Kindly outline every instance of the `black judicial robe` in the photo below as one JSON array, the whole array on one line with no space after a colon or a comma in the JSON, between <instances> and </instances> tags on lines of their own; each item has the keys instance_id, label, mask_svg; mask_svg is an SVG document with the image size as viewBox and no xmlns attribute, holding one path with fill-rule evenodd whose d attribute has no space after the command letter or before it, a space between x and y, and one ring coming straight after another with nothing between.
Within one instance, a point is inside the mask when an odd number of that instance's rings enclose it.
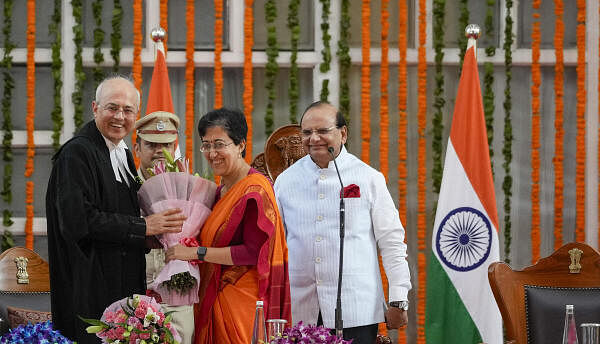
<instances>
[{"instance_id":1,"label":"black judicial robe","mask_svg":"<svg viewBox=\"0 0 600 344\"><path fill-rule=\"evenodd\" d=\"M99 343L98 338L85 332L87 325L76 316L99 319L105 308L113 302L136 293L145 294L145 221L141 218L137 198L138 184L129 177L130 185L116 181L106 144L93 119L85 125L74 137L63 145L53 158L53 165L46 196L46 209L50 273L52 317L54 328L60 330L66 337L79 343ZM126 150L131 173L136 173L131 153Z\"/></svg>"}]
</instances>

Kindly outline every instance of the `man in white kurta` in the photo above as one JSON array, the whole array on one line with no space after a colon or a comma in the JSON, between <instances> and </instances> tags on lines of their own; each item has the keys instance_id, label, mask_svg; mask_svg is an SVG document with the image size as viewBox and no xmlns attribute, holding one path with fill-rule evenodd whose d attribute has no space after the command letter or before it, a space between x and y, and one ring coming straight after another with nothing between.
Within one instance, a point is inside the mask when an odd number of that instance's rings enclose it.
<instances>
[{"instance_id":1,"label":"man in white kurta","mask_svg":"<svg viewBox=\"0 0 600 344\"><path fill-rule=\"evenodd\" d=\"M354 343L376 343L377 324L384 321L384 297L378 262L378 248L381 255L389 285L390 308L386 315L389 328L399 328L407 323L408 293L411 287L403 228L383 175L346 151L343 145L347 138L347 128L344 118L331 104L317 101L307 108L301 119L301 135L304 148L309 154L281 173L276 180L274 188L287 234L293 322L316 323L320 318L326 327L334 328L339 259L339 207L341 186L328 148L332 148L344 184L345 206L345 230L342 299L344 338L354 339Z\"/></svg>"}]
</instances>

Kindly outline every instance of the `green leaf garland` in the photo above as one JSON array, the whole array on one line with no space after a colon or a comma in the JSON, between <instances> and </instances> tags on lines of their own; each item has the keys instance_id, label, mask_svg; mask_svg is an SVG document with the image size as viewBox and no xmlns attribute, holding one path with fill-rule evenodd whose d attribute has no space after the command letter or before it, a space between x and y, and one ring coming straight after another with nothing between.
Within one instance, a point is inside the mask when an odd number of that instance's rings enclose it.
<instances>
[{"instance_id":1,"label":"green leaf garland","mask_svg":"<svg viewBox=\"0 0 600 344\"><path fill-rule=\"evenodd\" d=\"M266 52L267 56L266 73L266 87L268 98L265 119L265 132L268 137L273 131L273 124L275 93L275 83L278 71L278 65L276 61L278 54L277 35L275 21L277 15L276 0L267 0L265 3L265 13L267 29L267 45Z\"/></svg>"},{"instance_id":2,"label":"green leaf garland","mask_svg":"<svg viewBox=\"0 0 600 344\"><path fill-rule=\"evenodd\" d=\"M51 22L49 25L49 33L54 36L54 41L51 46L52 56L51 69L54 82L54 106L51 113L51 117L53 124L52 143L55 151L57 151L60 146L60 137L64 122L63 119L61 99L62 97L62 88L63 84L62 79L62 65L61 52L62 36L60 31L62 18L61 13L61 0L54 0L54 10Z\"/></svg>"},{"instance_id":3,"label":"green leaf garland","mask_svg":"<svg viewBox=\"0 0 600 344\"><path fill-rule=\"evenodd\" d=\"M330 70L330 66L332 58L330 45L331 37L329 33L330 0L320 0L322 7L321 21L321 25L323 48L321 52L322 57L322 61L319 67L320 73L326 73ZM326 102L328 101L329 89L328 90L329 80L325 78L322 82L320 96L320 100Z\"/></svg>"},{"instance_id":4,"label":"green leaf garland","mask_svg":"<svg viewBox=\"0 0 600 344\"><path fill-rule=\"evenodd\" d=\"M5 0L3 9L4 23L3 27L4 43L4 55L1 63L3 68L4 86L2 102L2 110L3 118L2 129L4 134L2 142L4 167L3 186L1 193L4 202L10 205L12 201L12 188L13 160L12 143L13 135L12 116L11 111L14 86L14 79L11 74L12 64L12 59L11 52L17 46L11 41L12 25L12 16L14 4L12 0ZM3 212L3 225L8 228L13 224L12 215L12 211L7 207ZM11 231L5 230L3 234L2 243L10 244L12 237Z\"/></svg>"},{"instance_id":5,"label":"green leaf garland","mask_svg":"<svg viewBox=\"0 0 600 344\"><path fill-rule=\"evenodd\" d=\"M457 41L459 49L459 76L460 76L462 69L463 60L466 53L466 49L468 41L467 37L465 35L465 29L469 22L470 13L468 7L468 0L460 0L459 5L460 17L459 15L458 37Z\"/></svg>"},{"instance_id":6,"label":"green leaf garland","mask_svg":"<svg viewBox=\"0 0 600 344\"><path fill-rule=\"evenodd\" d=\"M350 25L350 20L351 20L349 12L350 4L350 0L342 0L341 4L340 27L340 38L338 42L338 48L337 55L339 60L340 90L340 111L344 116L347 123L350 123L350 100L349 83L348 85L351 60L349 53Z\"/></svg>"},{"instance_id":7,"label":"green leaf garland","mask_svg":"<svg viewBox=\"0 0 600 344\"><path fill-rule=\"evenodd\" d=\"M488 61L484 63L484 84L483 101L484 113L486 125L488 141L490 161L492 160L494 153L492 146L493 138L493 117L495 109L494 99L496 98L493 90L494 78L494 67L493 63ZM496 2L495 0L487 0L487 8L485 21L484 25L485 29L485 36L487 41L491 42L485 50L487 57L494 57L496 48L492 39L494 31L493 23L494 9ZM492 172L493 174L493 163L492 161Z\"/></svg>"},{"instance_id":8,"label":"green leaf garland","mask_svg":"<svg viewBox=\"0 0 600 344\"><path fill-rule=\"evenodd\" d=\"M94 62L96 63L96 67L94 68L93 73L95 87L97 87L104 77L104 73L99 65L104 61L104 57L101 49L104 41L105 33L102 29L102 18L103 0L97 0L92 3L93 14L96 27L93 32L94 44Z\"/></svg>"},{"instance_id":9,"label":"green leaf garland","mask_svg":"<svg viewBox=\"0 0 600 344\"><path fill-rule=\"evenodd\" d=\"M72 28L74 36L73 40L75 44L75 53L74 57L75 63L75 81L74 90L72 94L72 101L74 105L74 117L75 131L79 130L83 124L83 90L85 79L85 73L83 72L82 51L83 38L82 17L82 0L71 0L72 9L72 13L75 24Z\"/></svg>"},{"instance_id":10,"label":"green leaf garland","mask_svg":"<svg viewBox=\"0 0 600 344\"><path fill-rule=\"evenodd\" d=\"M512 48L514 40L513 33L513 20L511 15L511 11L513 4L513 0L506 0L505 32L505 37L503 47L505 55L505 71L506 81L504 93L505 99L503 104L504 112L504 133L503 154L504 160L503 167L505 174L502 186L504 194L504 261L510 264L511 227L512 227L511 216L512 178L511 172L512 150L512 143L513 139L511 114L512 104L511 90L512 70Z\"/></svg>"},{"instance_id":11,"label":"green leaf garland","mask_svg":"<svg viewBox=\"0 0 600 344\"><path fill-rule=\"evenodd\" d=\"M298 15L299 4L300 4L299 0L290 0L288 8L288 27L291 33L291 53L290 60L291 64L290 71L290 85L289 92L290 112L289 114L290 122L295 124L297 123L299 91L297 55L298 53L298 45L300 33L300 27Z\"/></svg>"},{"instance_id":12,"label":"green leaf garland","mask_svg":"<svg viewBox=\"0 0 600 344\"><path fill-rule=\"evenodd\" d=\"M434 112L432 120L433 127L432 150L433 166L432 170L433 188L434 192L439 194L441 185L443 167L442 166L442 136L444 127L443 122L443 114L445 102L444 93L444 84L443 63L444 54L443 50L445 46L444 41L445 5L445 0L433 0L433 45L435 52L435 71L434 108Z\"/></svg>"},{"instance_id":13,"label":"green leaf garland","mask_svg":"<svg viewBox=\"0 0 600 344\"><path fill-rule=\"evenodd\" d=\"M120 63L120 53L122 45L121 41L122 37L121 31L123 16L123 11L122 6L119 0L113 0L113 15L111 23L112 25L112 31L110 36L111 44L111 49L110 53L114 61L113 66L113 72L118 72Z\"/></svg>"}]
</instances>

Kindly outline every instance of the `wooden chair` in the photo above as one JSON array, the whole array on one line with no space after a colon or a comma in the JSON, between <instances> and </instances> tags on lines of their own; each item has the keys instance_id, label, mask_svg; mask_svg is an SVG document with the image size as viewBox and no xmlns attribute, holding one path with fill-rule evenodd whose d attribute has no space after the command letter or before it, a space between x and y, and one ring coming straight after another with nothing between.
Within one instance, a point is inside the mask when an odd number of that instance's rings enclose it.
<instances>
[{"instance_id":1,"label":"wooden chair","mask_svg":"<svg viewBox=\"0 0 600 344\"><path fill-rule=\"evenodd\" d=\"M505 340L520 344L560 342L564 328L565 304L574 304L577 325L586 322L600 322L600 254L588 245L581 243L569 243L560 248L548 257L542 259L534 265L519 271L513 270L506 263L498 262L491 264L488 270L489 282L503 319L507 334Z\"/></svg>"},{"instance_id":2,"label":"wooden chair","mask_svg":"<svg viewBox=\"0 0 600 344\"><path fill-rule=\"evenodd\" d=\"M281 127L274 131L266 140L264 152L257 155L254 159L251 165L253 167L266 176L274 183L278 175L295 162L306 155L301 142L300 133L300 126L296 124Z\"/></svg>"},{"instance_id":3,"label":"wooden chair","mask_svg":"<svg viewBox=\"0 0 600 344\"><path fill-rule=\"evenodd\" d=\"M24 247L13 247L0 254L0 315L4 319L8 319L9 326L13 328L28 322L34 323L51 319L50 310L50 287L48 263L41 258L38 254Z\"/></svg>"}]
</instances>

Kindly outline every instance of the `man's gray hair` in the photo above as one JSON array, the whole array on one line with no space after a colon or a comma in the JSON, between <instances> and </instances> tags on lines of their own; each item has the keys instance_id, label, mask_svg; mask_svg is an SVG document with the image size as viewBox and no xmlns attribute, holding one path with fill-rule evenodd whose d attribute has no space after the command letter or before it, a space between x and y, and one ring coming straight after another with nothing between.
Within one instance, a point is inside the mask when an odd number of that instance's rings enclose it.
<instances>
[{"instance_id":1,"label":"man's gray hair","mask_svg":"<svg viewBox=\"0 0 600 344\"><path fill-rule=\"evenodd\" d=\"M117 79L122 79L129 82L136 91L137 97L138 109L136 110L139 110L140 106L141 96L134 83L132 78L130 76L118 74L114 74L109 76L102 80L100 84L97 86L95 94L95 102L99 104L99 100L102 93L102 89L104 85L107 81L109 81Z\"/></svg>"}]
</instances>

